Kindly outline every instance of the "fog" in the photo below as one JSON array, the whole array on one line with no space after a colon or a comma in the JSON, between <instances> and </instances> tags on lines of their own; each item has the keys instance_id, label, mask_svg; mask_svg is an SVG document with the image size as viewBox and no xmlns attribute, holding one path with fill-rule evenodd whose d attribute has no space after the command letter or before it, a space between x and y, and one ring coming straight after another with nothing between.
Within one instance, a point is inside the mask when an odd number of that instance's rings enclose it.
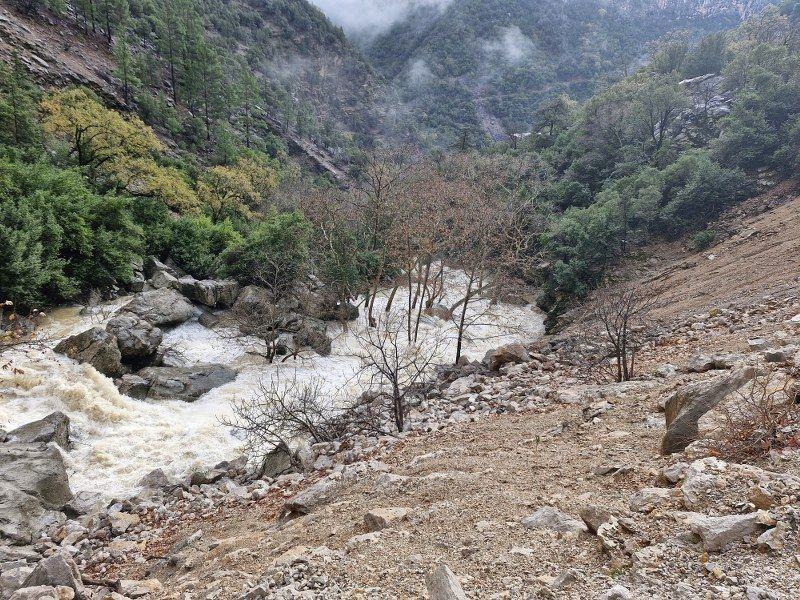
<instances>
[{"instance_id":1,"label":"fog","mask_svg":"<svg viewBox=\"0 0 800 600\"><path fill-rule=\"evenodd\" d=\"M510 64L517 64L535 49L533 42L527 37L522 32L517 25L504 29L501 35L498 39L488 41L485 46L486 51L491 54L498 55Z\"/></svg>"},{"instance_id":2,"label":"fog","mask_svg":"<svg viewBox=\"0 0 800 600\"><path fill-rule=\"evenodd\" d=\"M319 8L336 24L342 27L346 34L357 38L370 39L385 32L397 23L403 21L415 8L428 7L433 7L443 11L453 0L309 0Z\"/></svg>"}]
</instances>

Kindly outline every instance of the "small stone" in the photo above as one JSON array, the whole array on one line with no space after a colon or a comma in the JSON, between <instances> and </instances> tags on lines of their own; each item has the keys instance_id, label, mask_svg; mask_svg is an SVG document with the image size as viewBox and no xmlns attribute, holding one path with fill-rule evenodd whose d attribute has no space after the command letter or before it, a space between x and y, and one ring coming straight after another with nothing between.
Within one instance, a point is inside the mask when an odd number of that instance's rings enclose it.
<instances>
[{"instance_id":1,"label":"small stone","mask_svg":"<svg viewBox=\"0 0 800 600\"><path fill-rule=\"evenodd\" d=\"M530 516L524 518L522 521L523 526L528 529L546 529L551 531L576 533L587 532L589 528L582 521L570 515L564 513L553 507L548 506L540 509Z\"/></svg>"},{"instance_id":2,"label":"small stone","mask_svg":"<svg viewBox=\"0 0 800 600\"><path fill-rule=\"evenodd\" d=\"M133 599L153 594L159 593L163 591L163 586L159 580L154 579L140 581L134 580L120 580L117 585L118 591L122 595Z\"/></svg>"},{"instance_id":3,"label":"small stone","mask_svg":"<svg viewBox=\"0 0 800 600\"><path fill-rule=\"evenodd\" d=\"M602 596L602 600L633 600L633 595L628 589L621 585L615 585Z\"/></svg>"}]
</instances>

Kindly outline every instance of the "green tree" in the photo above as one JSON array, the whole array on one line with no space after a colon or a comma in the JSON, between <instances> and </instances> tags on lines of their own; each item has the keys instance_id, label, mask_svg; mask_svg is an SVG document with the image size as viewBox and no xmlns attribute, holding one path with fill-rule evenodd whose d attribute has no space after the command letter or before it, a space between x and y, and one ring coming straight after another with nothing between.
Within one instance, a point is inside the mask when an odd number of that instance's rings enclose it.
<instances>
[{"instance_id":1,"label":"green tree","mask_svg":"<svg viewBox=\"0 0 800 600\"><path fill-rule=\"evenodd\" d=\"M12 62L8 68L0 61L0 143L9 144L20 146L35 143L39 137L36 108L36 91L28 77L23 65L16 51L12 56Z\"/></svg>"}]
</instances>

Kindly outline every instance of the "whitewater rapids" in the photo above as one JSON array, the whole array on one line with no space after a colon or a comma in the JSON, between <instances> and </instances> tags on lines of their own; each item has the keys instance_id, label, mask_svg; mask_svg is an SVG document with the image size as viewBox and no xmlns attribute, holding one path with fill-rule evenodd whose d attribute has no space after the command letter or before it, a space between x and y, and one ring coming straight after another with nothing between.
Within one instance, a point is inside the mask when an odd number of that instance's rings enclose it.
<instances>
[{"instance_id":1,"label":"whitewater rapids","mask_svg":"<svg viewBox=\"0 0 800 600\"><path fill-rule=\"evenodd\" d=\"M240 371L235 381L211 391L195 402L135 400L119 393L112 381L88 365L81 365L52 351L58 340L103 323L125 302L121 300L105 306L102 315L80 316L80 307L61 309L53 312L43 330L48 339L47 347L7 352L0 363L11 361L11 366L0 370L0 425L8 430L60 410L70 417L74 446L65 454L72 490L99 493L106 499L128 497L137 491L137 481L157 467L176 477L237 457L243 444L219 420L231 414L231 401L251 396L261 380L280 376L283 380L294 378L300 383L315 378L323 382L325 392L333 399L352 400L364 389L357 375L359 368L357 332L365 326L363 314L343 331L339 323L329 323L328 333L333 339L333 354L323 358L312 352L302 352L299 359L272 366L249 352L253 345L203 327L194 319L165 333L163 343L179 351L188 365L203 363L223 363ZM483 314L478 325L471 327L462 352L469 359L481 359L487 350L515 341L532 342L543 334L543 315L536 307L499 304L490 308L485 300L475 301L468 314ZM440 347L441 363L452 362L455 355L456 331L454 324L424 316L419 337L434 336L446 339ZM443 303L450 304L463 295L466 283L462 273L452 272L448 274L448 293ZM387 301L386 293L376 298L375 315L382 313ZM392 310L402 316L404 299L398 297Z\"/></svg>"}]
</instances>

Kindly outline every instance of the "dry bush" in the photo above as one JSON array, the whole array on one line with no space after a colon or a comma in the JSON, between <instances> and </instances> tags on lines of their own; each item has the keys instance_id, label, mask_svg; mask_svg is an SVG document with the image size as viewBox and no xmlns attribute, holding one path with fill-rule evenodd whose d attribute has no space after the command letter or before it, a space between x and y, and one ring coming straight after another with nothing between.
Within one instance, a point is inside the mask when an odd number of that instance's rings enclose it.
<instances>
[{"instance_id":1,"label":"dry bush","mask_svg":"<svg viewBox=\"0 0 800 600\"><path fill-rule=\"evenodd\" d=\"M657 293L651 289L620 286L602 289L596 292L580 318L581 344L582 353L591 370L598 374L600 379L611 378L618 382L628 381L634 378L637 366L636 359L638 354L644 346L647 329Z\"/></svg>"},{"instance_id":2,"label":"dry bush","mask_svg":"<svg viewBox=\"0 0 800 600\"><path fill-rule=\"evenodd\" d=\"M720 410L723 419L714 447L715 453L727 459L741 461L766 457L771 451L789 447L800 447L800 390L795 376L773 370L756 377L750 386L739 392Z\"/></svg>"},{"instance_id":3,"label":"dry bush","mask_svg":"<svg viewBox=\"0 0 800 600\"><path fill-rule=\"evenodd\" d=\"M248 398L232 402L234 417L221 419L222 424L232 428L235 433L243 437L250 457L264 464L272 452L277 449L286 452L293 462L297 461L289 449L301 442L310 441L314 443L335 441L345 433L346 427L341 411L332 406L326 399L321 380L313 379L307 382L299 382L296 373L289 379L282 379L279 373L269 380L260 380L258 390Z\"/></svg>"}]
</instances>

